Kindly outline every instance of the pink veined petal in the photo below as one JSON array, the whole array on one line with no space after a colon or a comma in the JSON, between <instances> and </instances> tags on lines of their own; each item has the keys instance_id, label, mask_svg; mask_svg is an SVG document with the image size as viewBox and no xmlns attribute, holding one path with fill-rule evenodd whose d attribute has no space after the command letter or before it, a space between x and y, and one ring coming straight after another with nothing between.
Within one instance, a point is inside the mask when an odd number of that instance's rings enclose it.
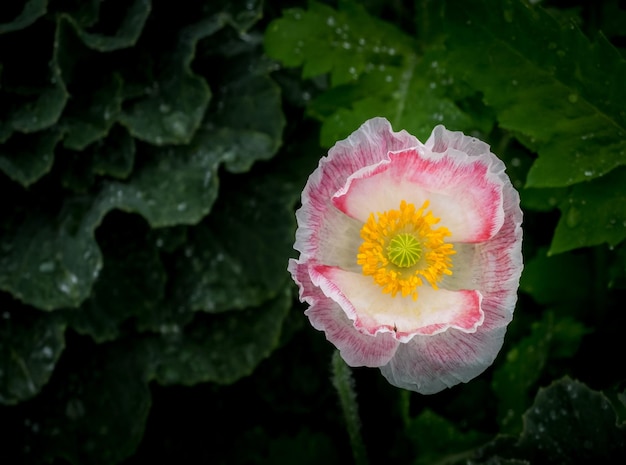
<instances>
[{"instance_id":1,"label":"pink veined petal","mask_svg":"<svg viewBox=\"0 0 626 465\"><path fill-rule=\"evenodd\" d=\"M521 226L523 217L519 204L519 195L508 181L503 190L505 215L504 224L496 236L489 241L477 245L477 261L474 266L480 271L476 281L476 288L481 290L483 297L483 309L486 315L483 326L487 329L505 326L511 321L517 298L517 291L521 274L523 269L522 244L522 230Z\"/></svg>"},{"instance_id":2,"label":"pink veined petal","mask_svg":"<svg viewBox=\"0 0 626 465\"><path fill-rule=\"evenodd\" d=\"M313 284L319 287L324 294L339 304L349 318L354 321L354 326L361 332L372 335L384 332L392 332L395 338L402 342L408 342L415 334L432 335L454 328L467 332L474 332L482 324L484 316L481 306L481 296L478 291L466 290L461 291L435 290L427 284L418 289L419 295L416 302L409 296L405 297L383 293L381 287L375 284L372 277L332 267L317 265L310 268L310 274Z\"/></svg>"},{"instance_id":3,"label":"pink veined petal","mask_svg":"<svg viewBox=\"0 0 626 465\"><path fill-rule=\"evenodd\" d=\"M466 135L459 131L449 131L442 125L437 125L433 130L431 135L425 143L424 146L434 153L443 153L450 149L454 149L466 154L471 157L481 157L486 154L490 154L492 159L491 163L493 167L493 172L504 172L505 166L503 162L490 152L490 145L473 137Z\"/></svg>"},{"instance_id":4,"label":"pink veined petal","mask_svg":"<svg viewBox=\"0 0 626 465\"><path fill-rule=\"evenodd\" d=\"M327 339L337 346L346 362L353 366L380 366L384 376L394 385L426 394L430 394L473 378L490 366L502 345L507 325L512 318L522 266L521 243L521 214L518 195L504 171L504 164L491 153L488 145L476 139L438 126L424 145L404 131L394 133L386 119L377 118L367 122L349 138L336 144L309 179L302 197L302 208L297 212L298 226L295 248L301 252L299 261L291 260L289 268L300 289L300 299L311 304L306 313L314 327L326 333ZM475 221L469 228L470 241L458 245L459 253L452 257L456 273L445 278L440 287L460 291L465 303L479 300L480 320L471 310L458 314L445 310L452 324L423 319L420 331L405 335L395 319L390 326L378 307L350 303L364 298L360 293L355 296L350 292L360 287L340 277L356 271L354 261L360 242L358 234L362 220L344 214L339 200L330 200L337 192L337 197L346 196L355 180L374 176L388 169L394 157L410 152L410 148L437 169L438 160L449 158L456 162L445 168L459 169L468 180L472 171L467 167L475 165L473 175L483 175L483 187L500 186L500 227L497 214L491 214L491 219ZM449 177L441 176L434 184L454 189ZM428 198L434 215L442 218L440 225L454 229L443 222L445 216L435 210L433 199ZM408 157L405 161L406 174L417 170ZM393 205L380 211L399 208L399 200L394 197ZM381 199L389 196L389 191L378 193ZM477 202L480 208L487 195ZM373 335L367 334L380 323ZM341 287L346 290L351 299L342 293ZM417 300L428 297L423 292ZM371 286L383 295L372 281ZM418 190L408 189L414 196ZM428 189L430 196L437 189ZM477 216L486 215L477 209ZM370 212L374 211L370 197ZM468 189L477 187L467 183Z\"/></svg>"},{"instance_id":5,"label":"pink veined petal","mask_svg":"<svg viewBox=\"0 0 626 465\"><path fill-rule=\"evenodd\" d=\"M476 289L480 289L483 296L482 305L485 320L475 333L468 334L454 329L429 337L418 335L399 348L394 358L380 370L392 385L426 394L432 394L462 382L466 382L477 376L492 364L502 346L507 325L511 321L516 301L519 279L523 268L521 247L522 239L522 212L519 206L519 196L504 173L498 170L503 183L503 198L504 224L492 239L476 245L473 261L465 265L474 269L472 280ZM480 154L486 144L458 133L453 133L438 126L427 144L435 140L434 147L445 151L444 143L467 151L471 155Z\"/></svg>"},{"instance_id":6,"label":"pink veined petal","mask_svg":"<svg viewBox=\"0 0 626 465\"><path fill-rule=\"evenodd\" d=\"M390 153L389 160L384 160L375 165L364 168L353 174L342 189L337 192L333 199L334 206L350 216L364 223L372 212L382 212L398 208L403 199L419 208L427 199L433 215L441 219L437 226L446 226L452 234L447 240L451 242L480 242L490 239L500 228L503 222L502 193L503 183L497 174L490 172L492 158L488 152L480 156L470 157L451 148L452 153L433 154L423 146Z\"/></svg>"},{"instance_id":7,"label":"pink veined petal","mask_svg":"<svg viewBox=\"0 0 626 465\"><path fill-rule=\"evenodd\" d=\"M302 205L296 214L298 226L294 248L301 253L300 259L314 257L319 261L343 259L353 252L354 243L338 243L347 238L354 238L353 234L345 234L346 230L354 227L347 218L332 205L331 200L336 191L343 187L349 176L363 167L375 164L387 158L389 152L418 145L417 139L405 131L394 132L389 122L383 118L373 118L364 123L361 127L346 139L338 142L330 150L327 157L321 159L318 167L310 176L302 194ZM329 246L335 246L332 252L324 248ZM358 229L356 238L358 242Z\"/></svg>"},{"instance_id":8,"label":"pink veined petal","mask_svg":"<svg viewBox=\"0 0 626 465\"><path fill-rule=\"evenodd\" d=\"M423 394L433 394L462 382L467 382L476 377L492 364L502 345L506 327L489 330L482 328L473 333L465 333L454 329L432 336L416 336L407 343L400 346L394 357L388 364L381 368L381 372L390 383L396 386Z\"/></svg>"},{"instance_id":9,"label":"pink veined petal","mask_svg":"<svg viewBox=\"0 0 626 465\"><path fill-rule=\"evenodd\" d=\"M308 264L291 259L288 268L299 287L301 301L309 302L310 306L305 312L314 328L325 332L326 338L338 348L343 359L351 366L358 366L379 367L388 363L393 356L399 344L390 334L385 333L372 336L364 334L355 329L353 322L335 302L324 295L321 290L312 283L309 275Z\"/></svg>"}]
</instances>

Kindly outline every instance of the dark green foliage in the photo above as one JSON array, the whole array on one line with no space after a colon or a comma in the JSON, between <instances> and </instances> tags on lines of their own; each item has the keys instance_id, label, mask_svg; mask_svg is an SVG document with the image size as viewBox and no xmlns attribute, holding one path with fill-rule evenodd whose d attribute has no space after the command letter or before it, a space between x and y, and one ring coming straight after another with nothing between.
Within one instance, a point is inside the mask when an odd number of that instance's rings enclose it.
<instances>
[{"instance_id":1,"label":"dark green foliage","mask_svg":"<svg viewBox=\"0 0 626 465\"><path fill-rule=\"evenodd\" d=\"M164 0L15 0L0 6L0 405L0 463L111 464L167 463L279 464L310 463L521 464L617 463L626 462L626 366L621 362L626 282L626 62L623 2L550 1L492 0L390 2L386 1ZM375 369L348 369L338 357L331 366L332 346L307 321L287 271L296 225L294 214L305 181L327 149L372 116L383 116L424 141L437 123L483 138L504 162L524 208L524 269L515 316L495 365L477 379L431 397L392 389Z\"/></svg>"}]
</instances>

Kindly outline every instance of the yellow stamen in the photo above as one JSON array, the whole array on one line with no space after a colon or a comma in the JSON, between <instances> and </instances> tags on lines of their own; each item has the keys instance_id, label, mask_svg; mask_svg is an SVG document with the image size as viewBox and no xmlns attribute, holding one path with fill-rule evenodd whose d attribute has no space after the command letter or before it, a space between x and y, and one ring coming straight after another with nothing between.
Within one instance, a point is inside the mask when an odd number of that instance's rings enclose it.
<instances>
[{"instance_id":1,"label":"yellow stamen","mask_svg":"<svg viewBox=\"0 0 626 465\"><path fill-rule=\"evenodd\" d=\"M446 275L451 275L452 262L450 256L455 253L452 244L444 242L444 238L451 235L450 231L445 227L432 228L440 220L430 212L426 212L429 202L425 201L421 208L416 210L414 205L402 200L398 210L390 210L383 213L371 214L361 230L362 243L357 254L357 263L361 265L363 274L367 276L373 276L375 282L382 287L382 292L389 293L394 297L399 293L404 297L411 295L414 301L418 296L417 288L423 285L424 280L437 290L437 283Z\"/></svg>"}]
</instances>

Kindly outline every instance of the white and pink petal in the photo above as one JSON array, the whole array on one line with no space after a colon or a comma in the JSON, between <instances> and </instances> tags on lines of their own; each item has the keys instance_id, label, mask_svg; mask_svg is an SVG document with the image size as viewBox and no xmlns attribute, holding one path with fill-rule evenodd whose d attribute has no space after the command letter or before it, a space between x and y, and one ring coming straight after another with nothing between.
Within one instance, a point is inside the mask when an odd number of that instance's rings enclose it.
<instances>
[{"instance_id":1,"label":"white and pink petal","mask_svg":"<svg viewBox=\"0 0 626 465\"><path fill-rule=\"evenodd\" d=\"M436 290L426 284L418 289L419 295L416 301L410 296L404 297L381 292L381 288L373 282L372 277L324 265L311 266L309 271L313 284L321 289L324 295L336 302L353 322L355 328L361 332L372 336L389 331L399 342L406 342L416 335L433 335L454 328L467 332L474 332L483 323L484 315L481 306L482 297L478 291L472 290L450 291L443 289Z\"/></svg>"},{"instance_id":2,"label":"white and pink petal","mask_svg":"<svg viewBox=\"0 0 626 465\"><path fill-rule=\"evenodd\" d=\"M388 363L394 355L399 343L390 333L383 333L372 336L358 331L354 326L354 322L350 320L340 306L334 301L326 296L311 280L308 265L291 259L288 268L299 287L300 299L311 305L305 312L314 328L324 332L328 340L338 348L342 357L348 365L353 366L379 367Z\"/></svg>"},{"instance_id":3,"label":"white and pink petal","mask_svg":"<svg viewBox=\"0 0 626 465\"><path fill-rule=\"evenodd\" d=\"M349 176L362 168L375 164L388 157L388 153L417 145L417 139L405 131L394 132L389 122L383 118L373 118L364 123L361 127L346 139L338 142L329 151L328 155L320 160L318 167L310 176L302 194L302 205L297 214L298 230L294 247L301 253L301 259L319 256L317 254L330 255L322 249L329 243L325 239L334 235L335 231L346 226L328 223L341 220L331 212L335 209L331 201L334 194L344 186Z\"/></svg>"},{"instance_id":4,"label":"white and pink petal","mask_svg":"<svg viewBox=\"0 0 626 465\"><path fill-rule=\"evenodd\" d=\"M429 201L429 209L440 221L437 226L446 226L451 231L450 242L467 242L474 243L488 240L501 228L504 218L502 195L503 182L498 176L490 172L490 159L486 157L471 157L458 153L434 154L420 144L420 146L390 153L388 159L355 172L347 181L345 186L334 195L333 202L336 207L349 216L365 222L372 212L383 212L398 208L402 200L420 207L425 201Z\"/></svg>"},{"instance_id":5,"label":"white and pink petal","mask_svg":"<svg viewBox=\"0 0 626 465\"><path fill-rule=\"evenodd\" d=\"M492 364L502 346L506 327L489 330L481 329L473 333L466 333L454 329L432 336L416 336L407 343L400 346L392 360L386 365L381 368L381 372L392 385L424 394L433 394L462 382L467 382L479 375Z\"/></svg>"}]
</instances>

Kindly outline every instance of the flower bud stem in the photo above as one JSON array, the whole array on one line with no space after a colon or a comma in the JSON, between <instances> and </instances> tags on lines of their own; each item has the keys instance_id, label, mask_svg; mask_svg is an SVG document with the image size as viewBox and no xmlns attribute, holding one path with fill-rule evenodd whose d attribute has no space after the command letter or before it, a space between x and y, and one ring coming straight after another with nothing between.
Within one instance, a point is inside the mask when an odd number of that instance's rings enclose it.
<instances>
[{"instance_id":1,"label":"flower bud stem","mask_svg":"<svg viewBox=\"0 0 626 465\"><path fill-rule=\"evenodd\" d=\"M367 465L368 461L364 444L362 438L360 428L360 422L354 384L350 368L341 357L339 351L335 351L332 358L332 382L338 394L352 448L354 460L356 465Z\"/></svg>"}]
</instances>

